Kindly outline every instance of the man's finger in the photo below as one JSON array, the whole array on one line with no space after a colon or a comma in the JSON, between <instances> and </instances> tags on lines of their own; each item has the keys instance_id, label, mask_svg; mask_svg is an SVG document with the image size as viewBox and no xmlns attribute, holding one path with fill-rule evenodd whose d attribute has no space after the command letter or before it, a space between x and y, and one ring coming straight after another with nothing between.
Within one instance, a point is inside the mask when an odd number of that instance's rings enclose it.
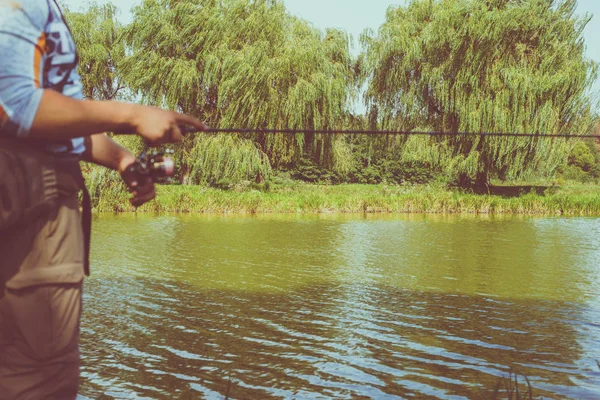
<instances>
[{"instance_id":1,"label":"man's finger","mask_svg":"<svg viewBox=\"0 0 600 400\"><path fill-rule=\"evenodd\" d=\"M188 125L193 127L201 131L203 131L209 128L207 125L198 119L192 116L185 114L179 114L179 112L176 116L177 121L178 125Z\"/></svg>"},{"instance_id":2,"label":"man's finger","mask_svg":"<svg viewBox=\"0 0 600 400\"><path fill-rule=\"evenodd\" d=\"M153 192L155 189L154 183L149 177L144 183L143 185L134 188L137 194L138 193L142 195Z\"/></svg>"},{"instance_id":3,"label":"man's finger","mask_svg":"<svg viewBox=\"0 0 600 400\"><path fill-rule=\"evenodd\" d=\"M133 192L133 196L130 200L131 204L138 207L151 200L156 197L156 189L153 181L149 179L144 185L139 187Z\"/></svg>"},{"instance_id":4,"label":"man's finger","mask_svg":"<svg viewBox=\"0 0 600 400\"><path fill-rule=\"evenodd\" d=\"M171 142L181 142L182 140L182 133L178 125L176 124L175 124L172 129L170 133L171 133Z\"/></svg>"},{"instance_id":5,"label":"man's finger","mask_svg":"<svg viewBox=\"0 0 600 400\"><path fill-rule=\"evenodd\" d=\"M145 138L145 144L146 144L151 147L159 147L163 144L164 140L160 139L152 139Z\"/></svg>"},{"instance_id":6,"label":"man's finger","mask_svg":"<svg viewBox=\"0 0 600 400\"><path fill-rule=\"evenodd\" d=\"M148 195L154 192L154 191L153 187L152 189L138 189L133 192L132 193L134 197L143 197Z\"/></svg>"}]
</instances>

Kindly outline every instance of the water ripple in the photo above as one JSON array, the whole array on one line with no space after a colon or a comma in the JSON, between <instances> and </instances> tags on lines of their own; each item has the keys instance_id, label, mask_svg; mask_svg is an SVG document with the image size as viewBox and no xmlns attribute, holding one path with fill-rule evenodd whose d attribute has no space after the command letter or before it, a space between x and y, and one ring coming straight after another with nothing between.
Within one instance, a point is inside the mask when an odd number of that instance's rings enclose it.
<instances>
[{"instance_id":1,"label":"water ripple","mask_svg":"<svg viewBox=\"0 0 600 400\"><path fill-rule=\"evenodd\" d=\"M113 252L95 252L94 277L87 282L82 333L82 391L85 396L122 399L221 398L376 399L419 398L472 399L494 389L499 380L514 372L529 379L537 397L600 399L600 324L600 272L600 244L581 233L596 223L587 219L482 221L444 218L437 220L405 219L318 221L231 219L185 219L165 217L129 220L124 228L120 218L108 219L94 235L98 249L127 244L126 258L115 258ZM132 240L118 232L142 233L144 240ZM161 242L148 233L159 228ZM161 250L148 253L148 246Z\"/></svg>"}]
</instances>

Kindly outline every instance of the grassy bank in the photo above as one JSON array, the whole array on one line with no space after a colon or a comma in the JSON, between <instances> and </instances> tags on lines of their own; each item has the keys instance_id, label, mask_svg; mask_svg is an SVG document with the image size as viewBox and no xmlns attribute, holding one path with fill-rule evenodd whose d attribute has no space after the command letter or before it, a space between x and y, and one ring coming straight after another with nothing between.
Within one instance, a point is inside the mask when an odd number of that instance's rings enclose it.
<instances>
[{"instance_id":1,"label":"grassy bank","mask_svg":"<svg viewBox=\"0 0 600 400\"><path fill-rule=\"evenodd\" d=\"M256 190L249 188L226 190L197 186L159 186L157 199L138 209L139 212L253 213L327 213L331 212L348 213L472 213L570 215L600 215L600 186L575 184L560 187L536 188L495 187L489 192L498 194L475 194L471 192L432 186L343 185L330 186L297 183L290 185L275 185L266 190ZM101 212L135 211L127 202L127 193L121 192L108 196L103 196L96 201L95 210Z\"/></svg>"}]
</instances>

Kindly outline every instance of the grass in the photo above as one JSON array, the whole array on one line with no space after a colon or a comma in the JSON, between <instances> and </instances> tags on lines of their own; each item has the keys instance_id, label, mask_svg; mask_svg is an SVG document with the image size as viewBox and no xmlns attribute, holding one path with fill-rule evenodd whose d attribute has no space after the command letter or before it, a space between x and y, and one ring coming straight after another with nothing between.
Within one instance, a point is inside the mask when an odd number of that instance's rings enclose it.
<instances>
[{"instance_id":1,"label":"grass","mask_svg":"<svg viewBox=\"0 0 600 400\"><path fill-rule=\"evenodd\" d=\"M257 190L250 187L239 187L228 190L223 190L201 186L168 185L157 187L157 199L136 210L142 212L214 213L431 213L510 214L565 215L600 215L600 185L567 184L561 187L549 187L540 192L539 186L533 190L522 189L518 194L476 194L471 192L439 186L353 185L314 185L295 182L270 186L269 190ZM124 212L135 211L127 202L127 193L112 191L97 198L95 210L101 212Z\"/></svg>"}]
</instances>

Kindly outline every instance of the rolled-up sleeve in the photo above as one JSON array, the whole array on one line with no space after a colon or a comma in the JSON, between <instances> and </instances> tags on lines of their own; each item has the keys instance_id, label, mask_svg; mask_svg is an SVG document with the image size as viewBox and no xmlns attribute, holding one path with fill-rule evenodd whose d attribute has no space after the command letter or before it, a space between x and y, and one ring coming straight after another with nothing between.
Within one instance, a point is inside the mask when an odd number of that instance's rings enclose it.
<instances>
[{"instance_id":1,"label":"rolled-up sleeve","mask_svg":"<svg viewBox=\"0 0 600 400\"><path fill-rule=\"evenodd\" d=\"M7 135L23 137L28 136L41 101L43 90L40 86L43 56L45 51L44 24L48 17L48 8L40 7L46 2L39 2L23 1L23 3L10 3L10 5L0 5L0 135Z\"/></svg>"}]
</instances>

